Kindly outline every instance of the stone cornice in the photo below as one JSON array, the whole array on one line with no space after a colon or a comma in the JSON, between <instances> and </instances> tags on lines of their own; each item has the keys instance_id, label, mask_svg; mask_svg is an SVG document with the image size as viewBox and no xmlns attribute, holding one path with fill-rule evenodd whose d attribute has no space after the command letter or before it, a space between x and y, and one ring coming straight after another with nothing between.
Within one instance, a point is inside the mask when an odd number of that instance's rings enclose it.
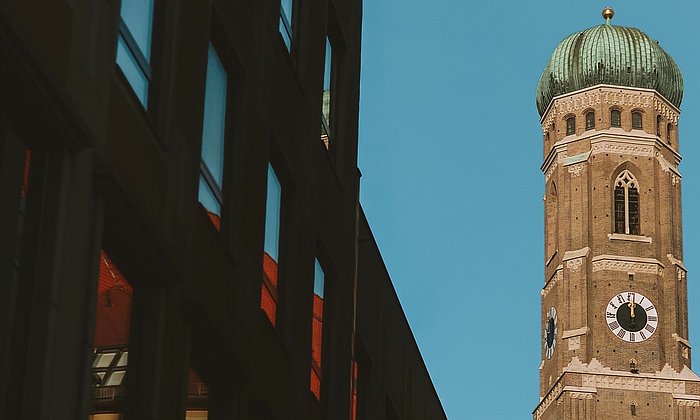
<instances>
[{"instance_id":1,"label":"stone cornice","mask_svg":"<svg viewBox=\"0 0 700 420\"><path fill-rule=\"evenodd\" d=\"M654 157L659 163L664 171L671 171L679 177L681 176L678 167L682 159L681 155L658 137L639 130L628 132L618 128L614 128L606 130L592 130L581 136L570 136L556 143L551 149L540 168L545 175L547 181L558 165L567 166L588 161L590 156L605 153L618 154L645 157ZM568 156L567 149L568 144L582 140L589 140L591 147L588 151L572 156ZM672 156L670 163L664 156L665 152Z\"/></svg>"},{"instance_id":2,"label":"stone cornice","mask_svg":"<svg viewBox=\"0 0 700 420\"><path fill-rule=\"evenodd\" d=\"M657 274L661 274L664 266L661 262L654 258L646 258L626 256L610 255L599 255L592 258L592 268L593 272L605 270L629 272L633 272Z\"/></svg>"},{"instance_id":3,"label":"stone cornice","mask_svg":"<svg viewBox=\"0 0 700 420\"><path fill-rule=\"evenodd\" d=\"M630 105L640 107L652 108L667 119L677 125L680 112L678 108L653 89L635 88L601 84L554 97L543 114L540 121L544 133L554 120L560 115L592 108L602 103L611 105L615 104Z\"/></svg>"}]
</instances>

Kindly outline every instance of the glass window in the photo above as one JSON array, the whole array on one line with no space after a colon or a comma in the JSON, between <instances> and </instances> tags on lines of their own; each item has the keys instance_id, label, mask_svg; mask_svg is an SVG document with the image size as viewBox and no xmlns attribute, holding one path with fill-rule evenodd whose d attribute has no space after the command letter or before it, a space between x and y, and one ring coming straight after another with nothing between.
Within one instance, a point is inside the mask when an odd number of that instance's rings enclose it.
<instances>
[{"instance_id":1,"label":"glass window","mask_svg":"<svg viewBox=\"0 0 700 420\"><path fill-rule=\"evenodd\" d=\"M284 40L286 46L289 51L291 51L292 41L293 43L293 29L292 25L294 0L281 0L280 9L280 13L279 30Z\"/></svg>"},{"instance_id":2,"label":"glass window","mask_svg":"<svg viewBox=\"0 0 700 420\"><path fill-rule=\"evenodd\" d=\"M199 375L194 369L190 368L188 375L188 380L187 401L185 415L185 420L206 420L208 417L208 402L209 390L207 384L203 381Z\"/></svg>"},{"instance_id":3,"label":"glass window","mask_svg":"<svg viewBox=\"0 0 700 420\"><path fill-rule=\"evenodd\" d=\"M153 0L122 0L120 12L121 21L119 27L116 61L136 95L145 108L147 106L149 85L151 77L150 59L153 12Z\"/></svg>"},{"instance_id":4,"label":"glass window","mask_svg":"<svg viewBox=\"0 0 700 420\"><path fill-rule=\"evenodd\" d=\"M312 348L311 369L310 388L317 400L320 398L322 375L322 357L324 300L324 294L325 272L316 258L314 264L314 289L312 319Z\"/></svg>"},{"instance_id":5,"label":"glass window","mask_svg":"<svg viewBox=\"0 0 700 420\"><path fill-rule=\"evenodd\" d=\"M632 112L632 128L635 129L642 129L642 114L639 112Z\"/></svg>"},{"instance_id":6,"label":"glass window","mask_svg":"<svg viewBox=\"0 0 700 420\"><path fill-rule=\"evenodd\" d=\"M210 42L208 50L207 71L206 76L203 120L199 196L199 201L207 210L214 223L218 228L223 198L222 189L224 166L224 146L226 123L227 91L228 93L227 75L220 59L213 45Z\"/></svg>"},{"instance_id":7,"label":"glass window","mask_svg":"<svg viewBox=\"0 0 700 420\"><path fill-rule=\"evenodd\" d=\"M611 127L621 127L621 114L619 110L613 110L615 109L611 110Z\"/></svg>"},{"instance_id":8,"label":"glass window","mask_svg":"<svg viewBox=\"0 0 700 420\"><path fill-rule=\"evenodd\" d=\"M595 128L595 113L591 111L586 114L586 130L590 130Z\"/></svg>"},{"instance_id":9,"label":"glass window","mask_svg":"<svg viewBox=\"0 0 700 420\"><path fill-rule=\"evenodd\" d=\"M327 36L326 39L324 73L322 99L322 131L321 138L328 150L330 147L331 125L331 110L332 68L333 54L332 45L329 38Z\"/></svg>"},{"instance_id":10,"label":"glass window","mask_svg":"<svg viewBox=\"0 0 700 420\"><path fill-rule=\"evenodd\" d=\"M566 134L569 135L575 134L576 127L575 126L575 117L571 117L566 119Z\"/></svg>"},{"instance_id":11,"label":"glass window","mask_svg":"<svg viewBox=\"0 0 700 420\"><path fill-rule=\"evenodd\" d=\"M133 289L119 269L105 252L101 251L100 256L94 338L93 343L92 377L93 395L93 403L92 412L104 415L108 413L114 415L122 412L125 393L125 380L128 365L130 325Z\"/></svg>"},{"instance_id":12,"label":"glass window","mask_svg":"<svg viewBox=\"0 0 700 420\"><path fill-rule=\"evenodd\" d=\"M265 233L264 240L263 273L261 292L261 307L274 326L276 322L276 313L278 301L277 289L278 277L279 249L281 209L282 189L280 182L272 166L268 165L266 209L265 214Z\"/></svg>"},{"instance_id":13,"label":"glass window","mask_svg":"<svg viewBox=\"0 0 700 420\"><path fill-rule=\"evenodd\" d=\"M639 201L638 182L632 173L625 169L617 178L615 182L614 199L615 233L629 234L634 235L640 235L640 214Z\"/></svg>"}]
</instances>

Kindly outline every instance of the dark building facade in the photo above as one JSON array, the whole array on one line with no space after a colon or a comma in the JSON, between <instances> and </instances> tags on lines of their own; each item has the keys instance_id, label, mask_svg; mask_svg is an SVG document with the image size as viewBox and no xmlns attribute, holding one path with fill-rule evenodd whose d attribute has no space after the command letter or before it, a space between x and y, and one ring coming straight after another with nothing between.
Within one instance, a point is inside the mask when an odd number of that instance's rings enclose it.
<instances>
[{"instance_id":1,"label":"dark building facade","mask_svg":"<svg viewBox=\"0 0 700 420\"><path fill-rule=\"evenodd\" d=\"M362 4L359 0L168 1L160 0L53 1L37 4L10 0L0 2L0 285L0 419L446 419L359 203L357 144Z\"/></svg>"}]
</instances>

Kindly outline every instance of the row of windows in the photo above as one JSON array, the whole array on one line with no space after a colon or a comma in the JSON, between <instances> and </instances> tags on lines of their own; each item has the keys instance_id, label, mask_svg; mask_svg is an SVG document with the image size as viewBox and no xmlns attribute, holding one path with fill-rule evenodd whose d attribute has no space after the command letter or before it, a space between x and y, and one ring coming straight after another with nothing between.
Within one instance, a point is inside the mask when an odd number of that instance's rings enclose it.
<instances>
[{"instance_id":1,"label":"row of windows","mask_svg":"<svg viewBox=\"0 0 700 420\"><path fill-rule=\"evenodd\" d=\"M631 111L631 124L632 128L642 130L643 128L643 114L639 111ZM610 109L610 123L611 127L621 127L621 111L617 109ZM588 130L595 129L596 123L595 111L589 111L584 115L585 119L585 129ZM566 135L572 135L576 133L576 117L572 116L566 119ZM656 122L656 135L660 137L661 135L662 119L661 115L657 115ZM671 144L671 139L673 127L673 124L669 123L668 122L666 132L666 140L668 144Z\"/></svg>"},{"instance_id":2,"label":"row of windows","mask_svg":"<svg viewBox=\"0 0 700 420\"><path fill-rule=\"evenodd\" d=\"M214 225L219 229L224 201L224 163L226 136L230 129L227 125L228 106L232 93L228 73L214 44L210 42L208 46L205 84L198 200L207 211ZM153 23L153 0L122 0L116 62L144 108L148 108L149 87L151 82L150 54ZM267 190L260 306L272 324L277 324L279 298L278 293L278 264L280 260L280 229L283 197L282 186L273 165L269 163L267 174ZM322 342L325 274L317 259L315 265L312 330L312 356L310 388L316 398L320 399L322 375ZM321 139L326 148L331 150L332 116L333 50L331 36L326 36L320 119ZM291 53L294 40L294 0L280 0L279 31L287 49Z\"/></svg>"},{"instance_id":3,"label":"row of windows","mask_svg":"<svg viewBox=\"0 0 700 420\"><path fill-rule=\"evenodd\" d=\"M103 250L100 254L93 342L92 377L92 399L91 420L105 420L121 418L126 396L126 384L128 373L134 287L110 256ZM277 262L279 258L279 239L282 190L280 182L273 168L268 166L268 196L266 206L266 230L264 244L264 262L261 307L273 325L277 322ZM311 343L309 389L318 401L321 397L323 374L323 347L325 308L326 271L317 257L313 267L313 291L311 317L309 323L311 330ZM209 394L208 386L194 369L190 368L187 390L186 419L206 419ZM31 153L27 148L24 165L24 174L21 190L20 212L23 216L29 192ZM358 368L357 361L353 361L353 386L351 420L356 417ZM21 258L18 254L16 270L19 274ZM24 224L20 218L20 227Z\"/></svg>"},{"instance_id":4,"label":"row of windows","mask_svg":"<svg viewBox=\"0 0 700 420\"><path fill-rule=\"evenodd\" d=\"M227 105L231 96L228 74L214 45L210 42L208 46L202 136L201 172L199 187L199 200L208 211L220 217L223 202L224 148L227 131ZM151 81L151 70L150 63L154 0L123 0L121 3L116 62L144 108L148 107L149 88ZM331 149L332 115L332 91L334 70L333 65L333 50L331 36L326 36L320 119L321 139L327 149ZM293 40L293 0L281 0L279 30L287 48L290 52Z\"/></svg>"}]
</instances>

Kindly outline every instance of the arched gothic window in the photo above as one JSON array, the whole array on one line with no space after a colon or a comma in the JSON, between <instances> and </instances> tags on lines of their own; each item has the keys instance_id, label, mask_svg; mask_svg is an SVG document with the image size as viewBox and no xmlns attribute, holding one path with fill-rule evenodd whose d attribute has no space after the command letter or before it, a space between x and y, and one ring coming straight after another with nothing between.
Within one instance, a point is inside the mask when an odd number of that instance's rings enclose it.
<instances>
[{"instance_id":1,"label":"arched gothic window","mask_svg":"<svg viewBox=\"0 0 700 420\"><path fill-rule=\"evenodd\" d=\"M611 120L611 127L621 127L621 113L619 110L613 109L611 112L610 116Z\"/></svg>"},{"instance_id":2,"label":"arched gothic window","mask_svg":"<svg viewBox=\"0 0 700 420\"><path fill-rule=\"evenodd\" d=\"M635 129L642 129L642 116L641 112L635 111L636 112L632 112L632 128Z\"/></svg>"},{"instance_id":3,"label":"arched gothic window","mask_svg":"<svg viewBox=\"0 0 700 420\"><path fill-rule=\"evenodd\" d=\"M668 144L671 144L672 134L673 129L673 125L670 123L668 123L667 126L666 136L666 140Z\"/></svg>"},{"instance_id":4,"label":"arched gothic window","mask_svg":"<svg viewBox=\"0 0 700 420\"><path fill-rule=\"evenodd\" d=\"M630 410L631 416L637 416L637 404L634 402L633 401L630 405Z\"/></svg>"},{"instance_id":5,"label":"arched gothic window","mask_svg":"<svg viewBox=\"0 0 700 420\"><path fill-rule=\"evenodd\" d=\"M595 112L591 111L585 114L586 121L586 130L590 130L595 128Z\"/></svg>"},{"instance_id":6,"label":"arched gothic window","mask_svg":"<svg viewBox=\"0 0 700 420\"><path fill-rule=\"evenodd\" d=\"M656 120L656 134L659 138L661 135L661 127L662 119L661 115L657 115Z\"/></svg>"},{"instance_id":7,"label":"arched gothic window","mask_svg":"<svg viewBox=\"0 0 700 420\"><path fill-rule=\"evenodd\" d=\"M629 170L624 170L618 176L615 181L614 194L615 233L636 235L640 235L640 222L639 201L638 182Z\"/></svg>"},{"instance_id":8,"label":"arched gothic window","mask_svg":"<svg viewBox=\"0 0 700 420\"><path fill-rule=\"evenodd\" d=\"M566 135L570 135L575 134L575 117L570 117L566 119Z\"/></svg>"}]
</instances>

